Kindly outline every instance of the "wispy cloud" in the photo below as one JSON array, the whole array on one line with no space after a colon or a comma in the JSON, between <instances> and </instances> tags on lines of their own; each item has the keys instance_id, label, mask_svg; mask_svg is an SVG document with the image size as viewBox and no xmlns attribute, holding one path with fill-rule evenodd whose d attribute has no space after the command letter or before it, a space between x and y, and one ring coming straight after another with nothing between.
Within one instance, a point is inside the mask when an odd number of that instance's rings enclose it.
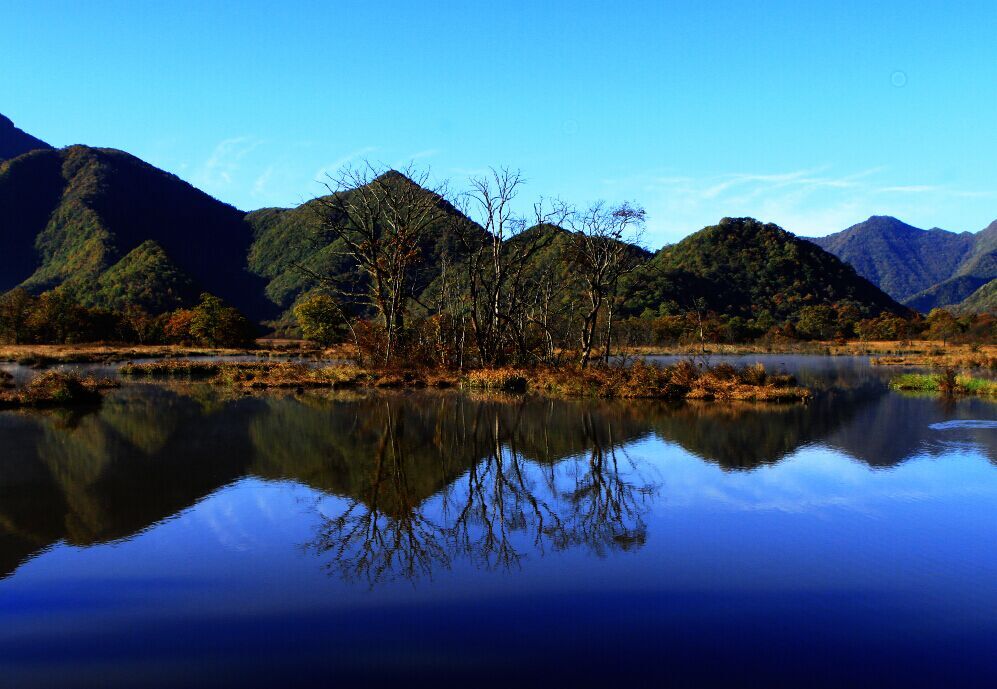
<instances>
[{"instance_id":1,"label":"wispy cloud","mask_svg":"<svg viewBox=\"0 0 997 689\"><path fill-rule=\"evenodd\" d=\"M252 195L255 197L260 197L266 195L269 183L273 177L275 169L273 165L266 168L256 179L253 184L252 191Z\"/></svg>"},{"instance_id":2,"label":"wispy cloud","mask_svg":"<svg viewBox=\"0 0 997 689\"><path fill-rule=\"evenodd\" d=\"M318 169L314 175L314 181L323 182L328 176L354 161L364 157L378 149L372 146L367 146L351 152Z\"/></svg>"},{"instance_id":3,"label":"wispy cloud","mask_svg":"<svg viewBox=\"0 0 997 689\"><path fill-rule=\"evenodd\" d=\"M940 185L918 184L903 185L883 183L882 179L889 171L884 167L872 167L845 174L835 174L830 165L803 169L769 172L733 172L699 177L663 174L647 174L624 178L603 180L611 196L635 196L643 201L649 212L651 233L667 241L674 241L725 216L751 216L776 223L798 234L815 236L841 230L873 214L888 213L903 217L926 216L956 199L993 197L997 194Z\"/></svg>"},{"instance_id":4,"label":"wispy cloud","mask_svg":"<svg viewBox=\"0 0 997 689\"><path fill-rule=\"evenodd\" d=\"M217 144L210 155L195 171L194 180L198 185L213 190L224 189L231 186L236 176L242 168L243 161L253 150L262 145L264 141L244 136L224 139Z\"/></svg>"},{"instance_id":5,"label":"wispy cloud","mask_svg":"<svg viewBox=\"0 0 997 689\"><path fill-rule=\"evenodd\" d=\"M426 149L411 154L405 157L399 159L391 166L396 169L401 169L412 163L434 157L440 153L439 149Z\"/></svg>"}]
</instances>

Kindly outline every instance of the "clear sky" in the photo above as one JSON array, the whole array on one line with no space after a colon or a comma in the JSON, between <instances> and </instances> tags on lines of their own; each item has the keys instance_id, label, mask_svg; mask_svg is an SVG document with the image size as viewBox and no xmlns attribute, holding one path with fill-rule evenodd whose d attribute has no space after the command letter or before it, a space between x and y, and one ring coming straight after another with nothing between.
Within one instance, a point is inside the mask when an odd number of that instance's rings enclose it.
<instances>
[{"instance_id":1,"label":"clear sky","mask_svg":"<svg viewBox=\"0 0 997 689\"><path fill-rule=\"evenodd\" d=\"M727 216L751 215L807 236L839 230L874 214L892 214L918 226L977 231L997 217L997 2L798 2L542 2L152 2L55 2L1 0L0 110L22 128L58 146L80 143L121 148L180 176L241 209L293 205L319 193L322 172L363 156L394 166L412 160L460 186L467 176L494 164L521 168L529 180L529 196L558 196L570 202L635 200L647 208L652 249Z\"/></svg>"}]
</instances>

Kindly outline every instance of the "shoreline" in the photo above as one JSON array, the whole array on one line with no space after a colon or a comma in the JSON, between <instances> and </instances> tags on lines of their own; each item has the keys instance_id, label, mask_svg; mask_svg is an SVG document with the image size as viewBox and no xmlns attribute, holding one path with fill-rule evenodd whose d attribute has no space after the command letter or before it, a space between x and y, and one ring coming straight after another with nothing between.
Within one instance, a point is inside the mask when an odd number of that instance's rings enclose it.
<instances>
[{"instance_id":1,"label":"shoreline","mask_svg":"<svg viewBox=\"0 0 997 689\"><path fill-rule=\"evenodd\" d=\"M377 370L347 364L313 367L287 362L202 362L186 360L165 360L123 366L119 374L124 378L154 380L186 378L202 380L206 383L249 391L280 389L372 389L429 388L470 392L494 392L568 398L691 400L805 401L812 397L812 391L797 384L793 376L768 374L762 366L735 367L725 363L710 367L684 362L665 367L642 363L621 366L507 368L460 371L421 369Z\"/></svg>"}]
</instances>

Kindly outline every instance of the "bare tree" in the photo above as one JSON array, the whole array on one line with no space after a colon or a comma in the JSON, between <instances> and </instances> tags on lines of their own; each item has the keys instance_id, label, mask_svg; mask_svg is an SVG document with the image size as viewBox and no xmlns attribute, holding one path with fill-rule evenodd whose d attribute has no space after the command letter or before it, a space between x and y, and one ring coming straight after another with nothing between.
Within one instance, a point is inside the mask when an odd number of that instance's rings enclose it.
<instances>
[{"instance_id":1,"label":"bare tree","mask_svg":"<svg viewBox=\"0 0 997 689\"><path fill-rule=\"evenodd\" d=\"M569 223L572 230L570 262L583 287L587 303L582 320L580 365L587 366L591 358L600 313L607 304L612 311L621 279L639 266L643 256L637 245L641 239L645 218L645 210L627 203L611 207L599 201L583 212L572 216ZM605 357L609 357L612 332L612 317L607 320L606 351Z\"/></svg>"},{"instance_id":2,"label":"bare tree","mask_svg":"<svg viewBox=\"0 0 997 689\"><path fill-rule=\"evenodd\" d=\"M411 165L401 171L386 170L366 161L355 167L347 167L330 176L325 184L330 194L317 199L313 206L319 215L318 234L321 241L328 243L338 242L344 255L366 279L360 285L356 281L344 282L343 274L318 274L308 271L331 291L351 299L365 299L378 315L387 334L383 361L390 364L414 297L415 275L420 267L423 244L432 229L440 226L447 216L446 185L430 186L428 172L415 170Z\"/></svg>"},{"instance_id":3,"label":"bare tree","mask_svg":"<svg viewBox=\"0 0 997 689\"><path fill-rule=\"evenodd\" d=\"M471 190L463 197L463 211L478 223L477 227L464 226L457 236L462 249L466 291L469 304L469 317L480 363L487 365L502 363L511 349L521 361L530 357L528 326L536 321L529 309L536 304L541 281L534 279L537 267L534 260L555 239L551 228L562 223L567 214L567 207L558 202L548 203L542 200L534 205L532 226L514 210L514 202L524 181L520 172L504 169L492 169L488 175L471 179Z\"/></svg>"}]
</instances>

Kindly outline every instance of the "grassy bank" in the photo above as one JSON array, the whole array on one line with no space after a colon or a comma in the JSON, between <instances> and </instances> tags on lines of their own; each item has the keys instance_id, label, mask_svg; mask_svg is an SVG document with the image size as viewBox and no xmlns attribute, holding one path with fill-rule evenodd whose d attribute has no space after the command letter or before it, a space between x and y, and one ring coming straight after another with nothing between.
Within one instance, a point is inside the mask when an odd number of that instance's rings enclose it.
<instances>
[{"instance_id":1,"label":"grassy bank","mask_svg":"<svg viewBox=\"0 0 997 689\"><path fill-rule=\"evenodd\" d=\"M888 364L897 363L893 359L904 359L929 362L959 359L982 365L997 358L997 345L948 344L944 345L938 341L923 340L907 341L811 341L728 344L692 344L668 346L639 346L626 349L627 353L634 356L722 356L760 354L824 356L872 356L876 363Z\"/></svg>"},{"instance_id":2,"label":"grassy bank","mask_svg":"<svg viewBox=\"0 0 997 689\"><path fill-rule=\"evenodd\" d=\"M883 356L872 359L871 363L875 365L888 366L904 366L924 368L944 368L997 370L997 353L985 351L958 351L936 350L928 353Z\"/></svg>"},{"instance_id":3,"label":"grassy bank","mask_svg":"<svg viewBox=\"0 0 997 689\"><path fill-rule=\"evenodd\" d=\"M159 359L198 356L230 356L252 354L257 352L244 349L202 348L175 346L158 346L93 344L95 345L20 345L0 346L0 361L35 367L71 364L87 364L114 363L139 359Z\"/></svg>"},{"instance_id":4,"label":"grassy bank","mask_svg":"<svg viewBox=\"0 0 997 689\"><path fill-rule=\"evenodd\" d=\"M105 343L62 345L0 345L0 362L16 363L27 366L38 367L69 364L86 364L117 363L145 359L176 359L190 357L227 357L247 355L278 358L301 357L313 359L328 359L341 358L351 350L344 346L328 349L320 348L303 341L260 340L254 348L195 347L178 345L136 345Z\"/></svg>"},{"instance_id":5,"label":"grassy bank","mask_svg":"<svg viewBox=\"0 0 997 689\"><path fill-rule=\"evenodd\" d=\"M902 391L924 392L937 393L949 395L970 395L990 397L997 397L997 382L963 374L957 375L950 371L940 374L904 374L893 379L890 384L891 388Z\"/></svg>"},{"instance_id":6,"label":"grassy bank","mask_svg":"<svg viewBox=\"0 0 997 689\"><path fill-rule=\"evenodd\" d=\"M162 361L124 366L121 374L133 377L202 377L212 383L250 390L281 388L302 389L329 388L454 388L573 397L782 401L808 399L811 391L797 385L791 376L769 374L760 366L738 368L724 364L706 368L687 361L665 368L637 361L631 366L606 366L547 368L509 368L473 370L466 373L434 370L372 370L347 364L314 368L292 363L242 363Z\"/></svg>"},{"instance_id":7,"label":"grassy bank","mask_svg":"<svg viewBox=\"0 0 997 689\"><path fill-rule=\"evenodd\" d=\"M1 380L4 389L0 391L0 409L65 407L82 406L100 403L102 390L117 387L117 383L91 378L86 378L74 373L51 371L38 376L21 388L16 388L11 385L9 379Z\"/></svg>"}]
</instances>

